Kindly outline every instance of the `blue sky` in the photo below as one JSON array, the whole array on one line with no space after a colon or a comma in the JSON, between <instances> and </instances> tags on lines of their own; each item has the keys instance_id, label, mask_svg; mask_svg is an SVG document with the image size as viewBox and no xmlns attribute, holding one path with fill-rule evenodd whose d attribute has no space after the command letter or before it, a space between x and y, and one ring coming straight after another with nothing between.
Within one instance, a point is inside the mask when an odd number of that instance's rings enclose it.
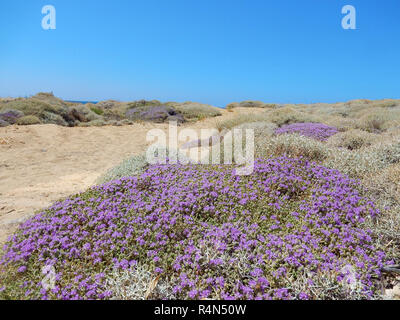
<instances>
[{"instance_id":1,"label":"blue sky","mask_svg":"<svg viewBox=\"0 0 400 320\"><path fill-rule=\"evenodd\" d=\"M250 99L281 103L335 102L359 98L400 98L400 0L274 0L196 0L97 1L87 0L2 0L0 4L0 96L28 96L41 91L53 91L56 96L76 100L100 100L113 98L118 100L157 99L164 101L197 101L222 106L230 102ZM341 8L349 3L357 9L357 30L344 30L341 26ZM42 30L42 6L52 4L56 9L56 30Z\"/></svg>"}]
</instances>

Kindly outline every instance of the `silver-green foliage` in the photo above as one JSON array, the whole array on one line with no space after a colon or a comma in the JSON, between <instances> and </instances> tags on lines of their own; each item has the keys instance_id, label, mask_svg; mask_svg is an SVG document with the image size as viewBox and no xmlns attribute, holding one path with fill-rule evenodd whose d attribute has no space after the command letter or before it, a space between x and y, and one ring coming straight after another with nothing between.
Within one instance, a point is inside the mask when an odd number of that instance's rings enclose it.
<instances>
[{"instance_id":1,"label":"silver-green foliage","mask_svg":"<svg viewBox=\"0 0 400 320\"><path fill-rule=\"evenodd\" d=\"M142 155L135 155L128 158L124 160L119 164L109 170L97 180L97 184L102 184L110 181L119 179L125 177L138 175L144 171L148 163L147 163L145 155L141 154Z\"/></svg>"}]
</instances>

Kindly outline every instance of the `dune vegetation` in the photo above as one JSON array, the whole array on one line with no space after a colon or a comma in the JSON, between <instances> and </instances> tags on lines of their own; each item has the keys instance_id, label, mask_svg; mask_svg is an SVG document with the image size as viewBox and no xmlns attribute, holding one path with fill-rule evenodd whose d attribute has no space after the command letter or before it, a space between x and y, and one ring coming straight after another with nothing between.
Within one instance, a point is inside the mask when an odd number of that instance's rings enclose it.
<instances>
[{"instance_id":1,"label":"dune vegetation","mask_svg":"<svg viewBox=\"0 0 400 320\"><path fill-rule=\"evenodd\" d=\"M233 174L237 164L204 165L199 163L147 165L144 154L128 158L99 178L96 185L82 193L60 200L23 223L7 242L0 259L0 299L373 299L392 298L386 293L399 286L400 252L400 100L356 100L344 103L301 105L278 105L247 101L229 107L233 113L238 108L259 108L260 113L239 114L215 120L216 127L224 134L232 129L254 129L255 161L254 173L245 177ZM166 114L161 111L158 102L136 102L122 106L120 102L108 101L86 107L101 120L114 119L132 109L131 119L155 113L163 113L163 118L183 116L184 121L217 116L212 109L204 113L196 106L165 104ZM8 117L21 113L43 119L43 112L52 112L37 101L35 114L28 114L20 101L4 109ZM54 271L54 285L50 288L43 286L43 278L50 268ZM230 143L228 134L220 143L221 150Z\"/></svg>"},{"instance_id":2,"label":"dune vegetation","mask_svg":"<svg viewBox=\"0 0 400 320\"><path fill-rule=\"evenodd\" d=\"M146 121L158 123L172 121L176 121L180 124L187 121L194 121L221 115L218 108L205 104L190 102L181 103L171 102L163 103L157 100L145 101L147 100L141 100L130 102L120 102L112 100L102 101L95 104L91 103L81 104L64 101L56 97L51 93L40 93L28 98L0 99L0 127L15 124L23 125L40 124L55 124L65 126L88 126L121 125L131 124L140 121Z\"/></svg>"}]
</instances>

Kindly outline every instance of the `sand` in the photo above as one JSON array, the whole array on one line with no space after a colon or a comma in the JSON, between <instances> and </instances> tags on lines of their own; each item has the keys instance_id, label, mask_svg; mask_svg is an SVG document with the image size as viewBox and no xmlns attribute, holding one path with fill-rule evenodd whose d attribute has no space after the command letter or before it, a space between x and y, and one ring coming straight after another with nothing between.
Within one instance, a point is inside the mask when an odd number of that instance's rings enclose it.
<instances>
[{"instance_id":1,"label":"sand","mask_svg":"<svg viewBox=\"0 0 400 320\"><path fill-rule=\"evenodd\" d=\"M17 229L18 224L35 214L38 210L48 207L55 201L76 193L83 191L94 184L97 178L129 156L144 152L151 143L146 141L146 135L149 129L158 128L168 131L168 124L157 124L145 123L127 126L81 127L65 127L54 125L10 126L0 129L0 245L4 244L8 236ZM237 109L233 112L223 111L223 115L219 117L182 125L179 129L188 128L200 129L205 128L214 128L216 122L242 113L248 113L248 110Z\"/></svg>"}]
</instances>

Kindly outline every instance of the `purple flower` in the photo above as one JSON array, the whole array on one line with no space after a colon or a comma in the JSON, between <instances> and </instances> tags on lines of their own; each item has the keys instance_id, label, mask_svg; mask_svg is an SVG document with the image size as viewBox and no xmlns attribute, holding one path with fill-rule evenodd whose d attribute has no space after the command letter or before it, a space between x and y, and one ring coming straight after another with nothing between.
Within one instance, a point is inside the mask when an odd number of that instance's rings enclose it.
<instances>
[{"instance_id":1,"label":"purple flower","mask_svg":"<svg viewBox=\"0 0 400 320\"><path fill-rule=\"evenodd\" d=\"M297 133L301 135L316 139L317 140L325 141L331 136L339 132L338 131L337 128L333 127L320 123L295 123L280 127L275 130L275 134L277 135L289 133Z\"/></svg>"},{"instance_id":2,"label":"purple flower","mask_svg":"<svg viewBox=\"0 0 400 320\"><path fill-rule=\"evenodd\" d=\"M27 269L27 267L25 266L21 266L18 268L18 272L21 273L25 272Z\"/></svg>"},{"instance_id":3,"label":"purple flower","mask_svg":"<svg viewBox=\"0 0 400 320\"><path fill-rule=\"evenodd\" d=\"M378 247L365 223L369 217L377 217L379 212L373 203L359 194L357 182L334 170L300 159L281 157L267 160L256 159L253 175L243 177L234 175L234 166L217 166L159 164L150 166L140 176L123 178L92 188L86 192L55 203L49 208L21 224L18 231L9 238L0 261L2 286L13 285L13 298L25 298L25 292L31 299L111 299L114 293L107 280L113 268L135 272L135 265L149 267L170 290L169 294L181 299L215 298L220 299L302 299L317 298L310 288L312 284L318 284L321 274L334 278L338 276L339 285L345 285L346 276L340 273L344 266L351 266L362 291L363 298L369 298L379 290L373 279L378 278L383 265L387 264L385 253ZM56 269L55 279L58 290L48 290L43 294L41 281L31 275L41 273L41 267L51 266L45 276L51 276ZM304 281L297 287L291 285L290 278ZM15 278L15 269L21 273Z\"/></svg>"}]
</instances>

